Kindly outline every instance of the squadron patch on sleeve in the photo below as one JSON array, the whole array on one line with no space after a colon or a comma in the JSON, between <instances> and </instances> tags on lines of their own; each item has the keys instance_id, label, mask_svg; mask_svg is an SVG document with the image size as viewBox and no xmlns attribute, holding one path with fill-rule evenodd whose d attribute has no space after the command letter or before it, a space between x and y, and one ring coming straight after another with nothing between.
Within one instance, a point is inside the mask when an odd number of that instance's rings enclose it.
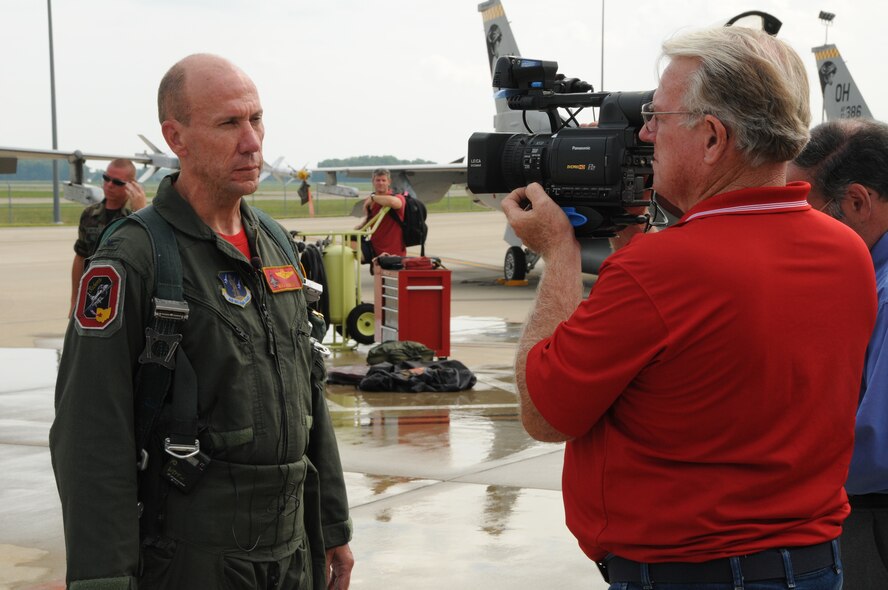
<instances>
[{"instance_id":1,"label":"squadron patch on sleeve","mask_svg":"<svg viewBox=\"0 0 888 590\"><path fill-rule=\"evenodd\" d=\"M218 278L222 284L221 293L225 300L232 304L244 307L251 301L252 295L248 287L245 286L239 274L233 271L218 272Z\"/></svg>"},{"instance_id":2,"label":"squadron patch on sleeve","mask_svg":"<svg viewBox=\"0 0 888 590\"><path fill-rule=\"evenodd\" d=\"M123 295L125 283L125 272L122 267L106 261L102 261L89 267L80 280L74 313L77 331L82 335L110 335L119 327L123 304Z\"/></svg>"},{"instance_id":3,"label":"squadron patch on sleeve","mask_svg":"<svg viewBox=\"0 0 888 590\"><path fill-rule=\"evenodd\" d=\"M275 293L298 290L303 287L299 274L292 265L263 267L262 270L271 291Z\"/></svg>"}]
</instances>

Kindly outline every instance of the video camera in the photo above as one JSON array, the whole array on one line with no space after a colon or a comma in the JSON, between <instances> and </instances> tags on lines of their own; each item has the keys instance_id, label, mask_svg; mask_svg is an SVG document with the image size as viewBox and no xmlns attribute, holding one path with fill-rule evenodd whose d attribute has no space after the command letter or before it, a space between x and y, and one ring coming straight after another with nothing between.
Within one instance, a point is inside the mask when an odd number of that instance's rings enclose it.
<instances>
[{"instance_id":1,"label":"video camera","mask_svg":"<svg viewBox=\"0 0 888 590\"><path fill-rule=\"evenodd\" d=\"M594 93L589 83L557 74L558 62L512 57L499 57L494 71L493 87L500 89L498 96L506 96L510 110L534 110L547 112L552 133L475 133L469 138L467 185L473 193L506 193L533 182L540 183L552 199L565 210L578 237L610 237L625 226L648 222L648 216L629 214L626 208L650 205L645 192L652 184L653 145L639 140L638 134L643 124L640 106L652 100L653 91L633 92ZM575 116L586 107L600 107L597 127L579 127ZM559 114L560 107L570 116L564 120Z\"/></svg>"}]
</instances>

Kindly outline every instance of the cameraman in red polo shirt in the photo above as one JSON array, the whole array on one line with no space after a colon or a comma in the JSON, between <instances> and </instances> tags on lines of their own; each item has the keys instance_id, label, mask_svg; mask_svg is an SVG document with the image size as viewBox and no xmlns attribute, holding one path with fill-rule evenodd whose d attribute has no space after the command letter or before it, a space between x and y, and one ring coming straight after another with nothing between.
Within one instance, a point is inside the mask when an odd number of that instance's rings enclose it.
<instances>
[{"instance_id":1,"label":"cameraman in red polo shirt","mask_svg":"<svg viewBox=\"0 0 888 590\"><path fill-rule=\"evenodd\" d=\"M843 487L851 458L855 415L864 354L877 312L873 268L866 246L849 228L809 207L807 183L785 183L786 166L806 145L810 120L807 74L799 56L784 42L752 29L729 27L691 33L663 43L667 63L652 103L643 105L641 139L654 144L654 190L684 214L678 222L662 232L645 234L635 225L618 237L624 245L605 262L589 298L582 299L579 244L565 215L537 183L513 192L502 204L506 217L525 245L542 255L546 268L516 356L516 375L525 429L538 440L566 441L563 492L567 523L585 553L600 565L615 589L630 590L705 584L707 590L840 589L842 581L839 535L850 508Z\"/></svg>"}]
</instances>

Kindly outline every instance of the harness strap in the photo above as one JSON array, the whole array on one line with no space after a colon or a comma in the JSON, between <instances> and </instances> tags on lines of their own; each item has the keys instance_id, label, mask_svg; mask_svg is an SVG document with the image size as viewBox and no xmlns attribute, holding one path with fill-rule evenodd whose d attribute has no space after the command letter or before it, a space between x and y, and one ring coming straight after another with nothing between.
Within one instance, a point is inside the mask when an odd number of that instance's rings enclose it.
<instances>
[{"instance_id":1,"label":"harness strap","mask_svg":"<svg viewBox=\"0 0 888 590\"><path fill-rule=\"evenodd\" d=\"M172 382L176 391L170 435L166 451L172 451L178 455L193 454L199 450L197 443L198 426L197 413L197 377L180 344L182 337L182 328L189 315L189 308L184 296L181 261L175 236L171 227L157 212L153 206L148 206L108 228L101 238L106 240L124 221L131 220L140 224L148 234L155 260L155 281L150 324L145 328L146 344L139 358L140 367L136 379L135 431L137 458L140 470L145 470L148 458L147 448Z\"/></svg>"},{"instance_id":2,"label":"harness strap","mask_svg":"<svg viewBox=\"0 0 888 590\"><path fill-rule=\"evenodd\" d=\"M200 451L199 441L197 437L199 428L197 411L198 407L198 386L196 374L187 356L182 348L178 348L176 363L178 368L174 371L173 382L172 419L169 425L169 437L164 440L164 448L167 453L176 457L185 458L196 454Z\"/></svg>"}]
</instances>

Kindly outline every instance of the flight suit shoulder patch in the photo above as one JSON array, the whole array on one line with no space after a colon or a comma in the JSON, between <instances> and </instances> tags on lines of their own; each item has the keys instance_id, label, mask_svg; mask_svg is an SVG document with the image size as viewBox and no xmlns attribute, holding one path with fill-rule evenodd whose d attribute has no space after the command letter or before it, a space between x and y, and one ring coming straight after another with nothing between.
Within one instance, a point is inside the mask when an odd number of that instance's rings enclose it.
<instances>
[{"instance_id":1,"label":"flight suit shoulder patch","mask_svg":"<svg viewBox=\"0 0 888 590\"><path fill-rule=\"evenodd\" d=\"M111 336L120 327L123 309L124 293L126 275L123 267L118 261L102 260L91 264L81 278L74 310L74 319L77 332L81 335Z\"/></svg>"}]
</instances>

